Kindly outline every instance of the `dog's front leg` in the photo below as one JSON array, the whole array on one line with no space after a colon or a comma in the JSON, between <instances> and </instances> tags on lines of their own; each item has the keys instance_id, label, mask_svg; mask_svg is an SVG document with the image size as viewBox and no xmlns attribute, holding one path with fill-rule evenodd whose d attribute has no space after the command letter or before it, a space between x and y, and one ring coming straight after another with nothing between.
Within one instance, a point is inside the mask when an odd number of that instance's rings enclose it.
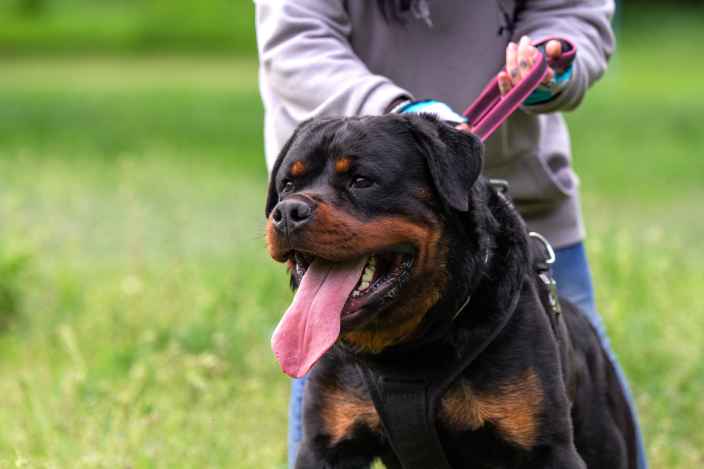
<instances>
[{"instance_id":1,"label":"dog's front leg","mask_svg":"<svg viewBox=\"0 0 704 469\"><path fill-rule=\"evenodd\" d=\"M296 460L295 469L312 469L323 468L327 469L331 467L324 462L321 458L316 455L311 445L302 442L298 451Z\"/></svg>"},{"instance_id":2,"label":"dog's front leg","mask_svg":"<svg viewBox=\"0 0 704 469\"><path fill-rule=\"evenodd\" d=\"M539 455L523 467L526 469L586 469L588 468L572 443L557 447L541 448Z\"/></svg>"},{"instance_id":3,"label":"dog's front leg","mask_svg":"<svg viewBox=\"0 0 704 469\"><path fill-rule=\"evenodd\" d=\"M358 454L343 454L347 452L328 450L323 450L314 447L314 445L304 441L300 446L296 460L295 469L366 469L370 467L373 459L372 457Z\"/></svg>"}]
</instances>

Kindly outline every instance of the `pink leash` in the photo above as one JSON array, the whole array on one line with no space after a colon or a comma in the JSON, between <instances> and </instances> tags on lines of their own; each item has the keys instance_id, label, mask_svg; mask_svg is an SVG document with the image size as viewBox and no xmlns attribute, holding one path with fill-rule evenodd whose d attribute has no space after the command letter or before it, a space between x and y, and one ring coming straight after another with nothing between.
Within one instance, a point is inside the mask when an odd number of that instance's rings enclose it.
<instances>
[{"instance_id":1,"label":"pink leash","mask_svg":"<svg viewBox=\"0 0 704 469\"><path fill-rule=\"evenodd\" d=\"M571 64L576 53L576 47L570 42L564 39L550 37L535 43L536 47L545 46L548 41L555 39L561 41L563 45L563 52L558 60L548 62L543 52L539 50L539 58L534 64L526 77L509 91L505 96L501 96L497 76L484 88L479 96L463 113L472 132L484 142L507 120L509 116L519 108L525 100L542 82L548 70L548 65L564 68Z\"/></svg>"}]
</instances>

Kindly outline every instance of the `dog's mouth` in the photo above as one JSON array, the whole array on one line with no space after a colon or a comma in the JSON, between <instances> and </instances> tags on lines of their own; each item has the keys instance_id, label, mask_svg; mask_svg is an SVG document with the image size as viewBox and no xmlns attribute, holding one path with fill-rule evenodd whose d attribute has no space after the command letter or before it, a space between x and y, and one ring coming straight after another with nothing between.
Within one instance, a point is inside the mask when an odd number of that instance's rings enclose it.
<instances>
[{"instance_id":1,"label":"dog's mouth","mask_svg":"<svg viewBox=\"0 0 704 469\"><path fill-rule=\"evenodd\" d=\"M369 320L397 298L400 292L409 279L414 265L415 256L411 247L404 245L394 247L365 256L366 262L359 278L348 298L342 311L342 329L347 330L358 327ZM297 251L292 253L293 265L293 273L297 283L300 284L309 267L315 261L316 256Z\"/></svg>"},{"instance_id":2,"label":"dog's mouth","mask_svg":"<svg viewBox=\"0 0 704 469\"><path fill-rule=\"evenodd\" d=\"M415 259L412 249L404 245L340 261L332 261L301 251L289 253L289 259L293 264L291 269L298 286L295 296L272 336L272 348L284 371L294 377L302 377L336 341L343 330L351 330L369 321L397 299L411 276Z\"/></svg>"}]
</instances>

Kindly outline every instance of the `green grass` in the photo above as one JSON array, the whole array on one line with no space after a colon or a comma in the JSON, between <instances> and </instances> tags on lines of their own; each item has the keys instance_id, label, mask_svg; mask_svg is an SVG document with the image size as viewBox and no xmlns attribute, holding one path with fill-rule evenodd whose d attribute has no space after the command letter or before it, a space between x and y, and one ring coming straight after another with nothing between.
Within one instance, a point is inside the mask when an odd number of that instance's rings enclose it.
<instances>
[{"instance_id":1,"label":"green grass","mask_svg":"<svg viewBox=\"0 0 704 469\"><path fill-rule=\"evenodd\" d=\"M151 54L167 51L183 53L233 54L248 55L255 49L254 26L254 2L238 0L166 0L0 0L0 55L9 56L32 54L70 55L103 53L116 54ZM32 3L39 6L31 9L21 7Z\"/></svg>"},{"instance_id":2,"label":"green grass","mask_svg":"<svg viewBox=\"0 0 704 469\"><path fill-rule=\"evenodd\" d=\"M252 61L193 57L136 59L89 57L67 59L39 58L4 59L0 76L0 282L14 298L7 325L0 333L0 467L65 468L125 467L146 468L197 467L272 468L284 466L288 381L279 372L268 346L271 331L290 298L285 272L266 257L263 240L263 199L266 179L261 146L262 111L256 92L256 64ZM704 464L703 400L704 382L704 300L700 290L704 282L704 210L704 135L700 121L704 101L693 78L704 74L704 66L693 59L703 22L690 20L653 34L653 41L641 46L644 35L629 29L609 77L598 85L578 112L570 116L576 165L582 178L590 254L600 307L639 404L653 468L692 468ZM688 74L673 74L666 63L688 63Z\"/></svg>"}]
</instances>

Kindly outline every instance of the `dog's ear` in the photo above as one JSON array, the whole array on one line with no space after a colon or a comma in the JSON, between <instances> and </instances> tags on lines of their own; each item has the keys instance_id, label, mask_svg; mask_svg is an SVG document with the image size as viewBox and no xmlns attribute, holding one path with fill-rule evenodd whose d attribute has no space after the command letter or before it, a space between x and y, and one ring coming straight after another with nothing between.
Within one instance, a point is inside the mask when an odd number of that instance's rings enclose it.
<instances>
[{"instance_id":1,"label":"dog's ear","mask_svg":"<svg viewBox=\"0 0 704 469\"><path fill-rule=\"evenodd\" d=\"M479 138L472 134L460 131L440 121L432 115L422 114L418 116L409 116L414 137L424 153L432 180L438 193L446 205L459 211L468 212L470 192L482 169L483 157L483 145Z\"/></svg>"},{"instance_id":2,"label":"dog's ear","mask_svg":"<svg viewBox=\"0 0 704 469\"><path fill-rule=\"evenodd\" d=\"M276 186L276 177L282 163L301 130L310 120L304 122L297 127L292 135L284 145L279 153L269 176L269 181L265 211L267 219L276 205L277 205L279 196L277 187Z\"/></svg>"}]
</instances>

